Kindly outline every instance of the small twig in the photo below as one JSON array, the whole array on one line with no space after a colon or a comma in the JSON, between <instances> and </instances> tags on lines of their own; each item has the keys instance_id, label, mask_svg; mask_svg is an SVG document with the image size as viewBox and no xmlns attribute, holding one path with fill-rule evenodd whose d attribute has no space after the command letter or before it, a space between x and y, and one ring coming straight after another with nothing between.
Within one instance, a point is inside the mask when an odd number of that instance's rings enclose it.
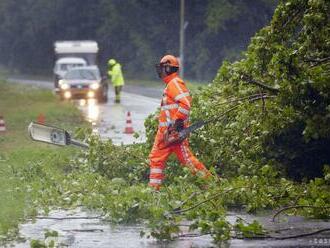
<instances>
[{"instance_id":1,"label":"small twig","mask_svg":"<svg viewBox=\"0 0 330 248\"><path fill-rule=\"evenodd\" d=\"M330 228L327 228L323 229L319 229L319 230L307 233L300 234L289 236L280 237L278 236L268 236L271 238L281 240L286 239L290 239L302 237L305 237L317 234L324 232L326 232L330 231Z\"/></svg>"},{"instance_id":2,"label":"small twig","mask_svg":"<svg viewBox=\"0 0 330 248\"><path fill-rule=\"evenodd\" d=\"M251 95L239 98L233 99L228 99L224 102L223 102L216 104L216 106L220 106L221 105L233 103L241 101L248 100L252 99L256 97L260 97L261 96L259 92L258 94ZM265 95L267 94L262 93Z\"/></svg>"},{"instance_id":3,"label":"small twig","mask_svg":"<svg viewBox=\"0 0 330 248\"><path fill-rule=\"evenodd\" d=\"M172 210L174 211L178 211L182 209L180 208L184 205L194 197L199 194L203 193L205 192L202 191L198 192L194 192L184 201L176 208Z\"/></svg>"},{"instance_id":4,"label":"small twig","mask_svg":"<svg viewBox=\"0 0 330 248\"><path fill-rule=\"evenodd\" d=\"M80 219L103 219L104 215L98 215L100 216L87 217L89 216L83 217L84 216L79 217L81 216L64 217L54 217L40 216L36 216L35 219L42 219L59 220L63 220Z\"/></svg>"},{"instance_id":5,"label":"small twig","mask_svg":"<svg viewBox=\"0 0 330 248\"><path fill-rule=\"evenodd\" d=\"M197 234L193 233L187 233L185 234L181 234L174 237L175 238L182 238L191 237L191 238L195 237L199 237L212 234L212 233Z\"/></svg>"},{"instance_id":6,"label":"small twig","mask_svg":"<svg viewBox=\"0 0 330 248\"><path fill-rule=\"evenodd\" d=\"M69 230L65 230L63 231L72 232L104 232L104 230L102 229L67 229Z\"/></svg>"},{"instance_id":7,"label":"small twig","mask_svg":"<svg viewBox=\"0 0 330 248\"><path fill-rule=\"evenodd\" d=\"M264 239L272 239L281 240L298 238L310 236L321 233L330 231L330 228L323 228L325 229L320 229L312 232L294 235L286 236L274 236L270 235L254 236L247 237L241 236L231 236L232 239ZM209 233L200 234L188 233L175 236L174 238L194 237L200 237L202 236L216 234L213 232L207 232Z\"/></svg>"},{"instance_id":8,"label":"small twig","mask_svg":"<svg viewBox=\"0 0 330 248\"><path fill-rule=\"evenodd\" d=\"M192 206L188 208L180 210L175 211L171 211L174 212L172 213L179 214L190 211L191 210L198 207L199 206L209 201L213 201L212 200L217 198L219 195L227 193L234 190L246 188L252 188L250 187L241 187L237 188L233 188L226 191L221 191L212 195L212 196Z\"/></svg>"},{"instance_id":9,"label":"small twig","mask_svg":"<svg viewBox=\"0 0 330 248\"><path fill-rule=\"evenodd\" d=\"M323 58L305 58L304 60L305 62L320 63L326 62L330 61L330 57L327 57Z\"/></svg>"},{"instance_id":10,"label":"small twig","mask_svg":"<svg viewBox=\"0 0 330 248\"><path fill-rule=\"evenodd\" d=\"M291 206L285 207L281 209L277 212L274 215L272 219L273 223L274 222L276 217L281 213L290 209L305 208L322 208L329 209L330 207L330 206L318 206L302 205L297 205L295 206Z\"/></svg>"},{"instance_id":11,"label":"small twig","mask_svg":"<svg viewBox=\"0 0 330 248\"><path fill-rule=\"evenodd\" d=\"M293 13L290 15L290 19L289 17L283 25L282 24L282 29L286 27L290 22L294 21L297 16L299 15L302 10L303 9L299 9L297 10Z\"/></svg>"},{"instance_id":12,"label":"small twig","mask_svg":"<svg viewBox=\"0 0 330 248\"><path fill-rule=\"evenodd\" d=\"M237 103L237 104L223 112L221 114L214 118L212 118L204 122L204 125L211 123L219 122L221 120L226 117L226 115L234 110L244 104L245 103ZM274 95L271 95L269 96L265 95L261 97L256 97L248 99L246 99L250 102L253 102L257 100L269 98L274 98L278 96Z\"/></svg>"},{"instance_id":13,"label":"small twig","mask_svg":"<svg viewBox=\"0 0 330 248\"><path fill-rule=\"evenodd\" d=\"M266 109L265 104L264 93L262 91L261 87L259 87L259 91L261 96L262 102L262 112L265 113Z\"/></svg>"},{"instance_id":14,"label":"small twig","mask_svg":"<svg viewBox=\"0 0 330 248\"><path fill-rule=\"evenodd\" d=\"M201 205L216 198L221 194L224 192L220 192L216 194L211 197L196 204L191 207L185 209L174 211L172 212L176 214L180 214L186 212L187 212L195 208L196 208Z\"/></svg>"},{"instance_id":15,"label":"small twig","mask_svg":"<svg viewBox=\"0 0 330 248\"><path fill-rule=\"evenodd\" d=\"M279 92L279 89L277 88L272 87L256 80L246 75L242 75L241 78L243 80L249 83L254 84L264 89L268 90L272 92L277 93Z\"/></svg>"}]
</instances>

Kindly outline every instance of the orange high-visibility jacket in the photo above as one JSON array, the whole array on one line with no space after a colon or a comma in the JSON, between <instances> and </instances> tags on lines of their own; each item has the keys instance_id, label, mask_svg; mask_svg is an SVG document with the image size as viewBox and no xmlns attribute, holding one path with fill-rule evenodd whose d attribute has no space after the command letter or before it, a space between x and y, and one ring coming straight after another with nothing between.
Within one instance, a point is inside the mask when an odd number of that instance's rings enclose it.
<instances>
[{"instance_id":1,"label":"orange high-visibility jacket","mask_svg":"<svg viewBox=\"0 0 330 248\"><path fill-rule=\"evenodd\" d=\"M167 85L165 89L164 89L159 118L159 129L163 132L170 126L174 124L175 120L180 119L184 120L185 126L188 126L188 121L191 104L192 99L188 90L183 80L179 77L177 73L173 73L163 79Z\"/></svg>"}]
</instances>

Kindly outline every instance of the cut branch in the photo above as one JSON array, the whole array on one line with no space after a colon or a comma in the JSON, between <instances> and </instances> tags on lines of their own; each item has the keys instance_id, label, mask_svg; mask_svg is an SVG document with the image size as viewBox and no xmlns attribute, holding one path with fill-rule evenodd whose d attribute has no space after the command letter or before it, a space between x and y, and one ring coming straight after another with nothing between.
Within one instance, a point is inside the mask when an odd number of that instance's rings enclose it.
<instances>
[{"instance_id":1,"label":"cut branch","mask_svg":"<svg viewBox=\"0 0 330 248\"><path fill-rule=\"evenodd\" d=\"M304 208L318 208L318 209L322 208L326 209L330 209L330 206L318 206L302 205L297 205L295 206L291 206L285 207L281 209L277 212L274 215L272 219L273 223L274 222L276 217L283 212L291 209Z\"/></svg>"},{"instance_id":2,"label":"cut branch","mask_svg":"<svg viewBox=\"0 0 330 248\"><path fill-rule=\"evenodd\" d=\"M282 236L284 237L276 236L268 236L271 238L280 240L289 239L304 237L310 236L324 232L329 232L330 230L330 228L326 228L324 229L320 229L312 232L300 234L289 236Z\"/></svg>"},{"instance_id":3,"label":"cut branch","mask_svg":"<svg viewBox=\"0 0 330 248\"><path fill-rule=\"evenodd\" d=\"M311 63L311 65L309 66L313 67L317 66L323 63L329 63L330 61L330 57L326 57L324 58L305 58L304 61L308 63Z\"/></svg>"},{"instance_id":4,"label":"cut branch","mask_svg":"<svg viewBox=\"0 0 330 248\"><path fill-rule=\"evenodd\" d=\"M325 62L330 61L330 57L326 57L324 58L305 58L305 60L303 61L308 62L321 63Z\"/></svg>"},{"instance_id":5,"label":"cut branch","mask_svg":"<svg viewBox=\"0 0 330 248\"><path fill-rule=\"evenodd\" d=\"M239 98L234 98L232 97L223 102L217 103L216 106L218 106L232 103L248 100L255 99L253 98L265 96L267 95L264 92L262 95L259 93L257 94L255 94Z\"/></svg>"},{"instance_id":6,"label":"cut branch","mask_svg":"<svg viewBox=\"0 0 330 248\"><path fill-rule=\"evenodd\" d=\"M264 89L268 90L272 92L277 93L279 92L279 89L277 88L272 87L256 80L246 75L242 75L241 78L243 80L247 82L248 83L250 83L258 86Z\"/></svg>"},{"instance_id":7,"label":"cut branch","mask_svg":"<svg viewBox=\"0 0 330 248\"><path fill-rule=\"evenodd\" d=\"M104 215L101 215L97 216L79 216L63 217L56 217L40 216L36 216L35 219L41 219L58 220L66 220L83 219L103 219L104 217Z\"/></svg>"},{"instance_id":8,"label":"cut branch","mask_svg":"<svg viewBox=\"0 0 330 248\"><path fill-rule=\"evenodd\" d=\"M248 187L244 187L232 188L225 191L221 191L212 195L208 198L190 207L185 209L177 210L172 211L172 213L179 214L190 211L191 210L198 207L203 204L207 202L212 201L214 199L215 199L221 195L229 192L234 190L246 188L251 188L251 186L246 186Z\"/></svg>"}]
</instances>

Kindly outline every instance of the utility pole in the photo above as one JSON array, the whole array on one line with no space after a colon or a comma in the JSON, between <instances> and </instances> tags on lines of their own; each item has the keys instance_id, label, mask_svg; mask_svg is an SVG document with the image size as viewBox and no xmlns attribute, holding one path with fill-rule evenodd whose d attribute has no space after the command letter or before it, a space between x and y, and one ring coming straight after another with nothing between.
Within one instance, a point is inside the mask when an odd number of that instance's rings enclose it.
<instances>
[{"instance_id":1,"label":"utility pole","mask_svg":"<svg viewBox=\"0 0 330 248\"><path fill-rule=\"evenodd\" d=\"M180 77L183 78L184 76L184 35L185 29L184 12L185 0L181 0L180 5L180 62L181 66L180 71Z\"/></svg>"}]
</instances>

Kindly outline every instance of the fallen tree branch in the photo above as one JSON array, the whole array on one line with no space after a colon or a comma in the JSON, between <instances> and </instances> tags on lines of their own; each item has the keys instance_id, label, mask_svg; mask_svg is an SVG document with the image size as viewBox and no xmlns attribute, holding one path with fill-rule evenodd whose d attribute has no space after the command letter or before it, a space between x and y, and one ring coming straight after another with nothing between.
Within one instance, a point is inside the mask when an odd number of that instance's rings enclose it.
<instances>
[{"instance_id":1,"label":"fallen tree branch","mask_svg":"<svg viewBox=\"0 0 330 248\"><path fill-rule=\"evenodd\" d=\"M251 188L251 186L247 187L244 187L232 188L225 191L221 191L212 195L212 196L188 208L185 209L175 210L171 212L177 214L183 214L181 213L187 212L193 209L198 207L203 204L209 201L211 201L221 195L229 192L234 190L246 188Z\"/></svg>"},{"instance_id":2,"label":"fallen tree branch","mask_svg":"<svg viewBox=\"0 0 330 248\"><path fill-rule=\"evenodd\" d=\"M278 236L268 236L271 238L280 240L289 239L304 237L310 236L324 232L326 232L330 231L330 228L323 228L325 229L320 229L312 232L299 234L290 236L286 236L282 237Z\"/></svg>"},{"instance_id":3,"label":"fallen tree branch","mask_svg":"<svg viewBox=\"0 0 330 248\"><path fill-rule=\"evenodd\" d=\"M68 230L64 230L62 231L73 232L104 232L104 230L102 229L66 229Z\"/></svg>"},{"instance_id":4,"label":"fallen tree branch","mask_svg":"<svg viewBox=\"0 0 330 248\"><path fill-rule=\"evenodd\" d=\"M221 120L226 117L226 115L234 110L244 104L244 103L240 102L242 103L238 103L232 107L223 112L219 115L217 117L209 119L208 120L204 122L204 125L211 123L219 122ZM248 102L253 102L257 100L269 98L275 98L276 96L277 95L272 95L268 96L266 95L264 96L260 96L253 98L247 98L246 100L250 101Z\"/></svg>"},{"instance_id":5,"label":"fallen tree branch","mask_svg":"<svg viewBox=\"0 0 330 248\"><path fill-rule=\"evenodd\" d=\"M182 206L184 205L194 197L199 194L204 193L203 191L199 192L194 192L185 200L176 208L173 209L173 211L180 211Z\"/></svg>"},{"instance_id":6,"label":"fallen tree branch","mask_svg":"<svg viewBox=\"0 0 330 248\"><path fill-rule=\"evenodd\" d=\"M241 79L247 82L248 83L250 83L258 86L262 88L270 91L274 93L278 93L279 91L279 89L265 84L256 80L251 78L252 77L245 75L243 75L242 74Z\"/></svg>"},{"instance_id":7,"label":"fallen tree branch","mask_svg":"<svg viewBox=\"0 0 330 248\"><path fill-rule=\"evenodd\" d=\"M318 206L302 205L294 205L296 206L291 206L285 207L276 212L273 217L272 220L274 222L276 217L283 212L291 209L304 208L322 208L329 209L330 207L330 206Z\"/></svg>"},{"instance_id":8,"label":"fallen tree branch","mask_svg":"<svg viewBox=\"0 0 330 248\"><path fill-rule=\"evenodd\" d=\"M259 97L266 96L266 95L264 92L262 95L259 93L257 94L251 95L239 98L234 99L230 98L227 101L221 102L217 104L215 104L215 106L219 106L221 105L233 103L247 100L254 99L255 97Z\"/></svg>"},{"instance_id":9,"label":"fallen tree branch","mask_svg":"<svg viewBox=\"0 0 330 248\"><path fill-rule=\"evenodd\" d=\"M175 238L185 238L189 237L190 238L199 237L212 234L212 233L197 234L195 233L184 233L186 234L181 234L174 237Z\"/></svg>"},{"instance_id":10,"label":"fallen tree branch","mask_svg":"<svg viewBox=\"0 0 330 248\"><path fill-rule=\"evenodd\" d=\"M100 215L98 216L80 216L64 217L56 217L40 216L36 216L35 219L42 219L59 220L63 220L80 219L103 219L104 215Z\"/></svg>"},{"instance_id":11,"label":"fallen tree branch","mask_svg":"<svg viewBox=\"0 0 330 248\"><path fill-rule=\"evenodd\" d=\"M320 58L309 58L307 57L303 60L306 62L318 63L322 63L325 62L330 61L330 57Z\"/></svg>"},{"instance_id":12,"label":"fallen tree branch","mask_svg":"<svg viewBox=\"0 0 330 248\"><path fill-rule=\"evenodd\" d=\"M248 237L240 236L231 236L232 239L245 239L256 240L263 239L261 240L270 239L281 240L298 238L311 236L325 232L329 232L330 230L330 228L323 228L325 229L320 229L312 232L299 234L287 236L276 236L268 235L252 236ZM188 233L179 235L174 238L194 237L200 237L202 236L216 234L213 232L207 232L209 233L202 234Z\"/></svg>"}]
</instances>

